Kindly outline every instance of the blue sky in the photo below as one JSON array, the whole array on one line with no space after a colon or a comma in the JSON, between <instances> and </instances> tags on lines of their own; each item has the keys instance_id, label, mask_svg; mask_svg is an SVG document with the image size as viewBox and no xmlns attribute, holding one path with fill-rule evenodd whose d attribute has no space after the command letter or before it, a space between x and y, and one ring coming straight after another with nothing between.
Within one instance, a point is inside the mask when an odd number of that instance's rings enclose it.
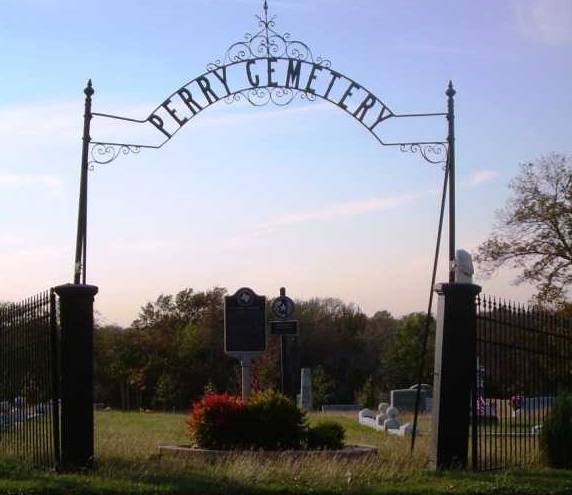
<instances>
[{"instance_id":1,"label":"blue sky","mask_svg":"<svg viewBox=\"0 0 572 495\"><path fill-rule=\"evenodd\" d=\"M90 172L87 280L101 289L95 304L105 322L127 325L136 317L139 307L161 293L175 293L188 286L200 291L222 285L232 292L244 285L273 298L284 285L292 298L337 297L356 304L368 314L385 309L396 315L426 310L443 171L413 155L382 147L358 121L327 101L261 106L219 101L194 118L161 149L121 157ZM257 30L256 16L262 13L262 0L176 0L150 1L0 0L0 147L0 206L4 212L0 225L0 300L17 300L73 278L84 88L89 77L95 86L93 111L144 119L173 92L206 71L207 64L223 57L229 46ZM364 86L396 113L446 112L446 85L451 79L456 87L457 163L457 246L472 251L493 228L495 210L507 201L507 184L522 162L553 152L571 153L572 71L572 3L567 0L485 0L478 2L411 0L269 0L269 14L275 16L276 30L306 43L315 55L331 60L332 68ZM386 130L404 140L445 139L447 121L440 119L408 119L405 126ZM512 273L502 272L490 279L476 278L486 292L526 302L531 288L511 286ZM111 129L103 119L94 119L92 139L121 141L144 138L131 128ZM446 230L438 279L447 280Z\"/></svg>"}]
</instances>

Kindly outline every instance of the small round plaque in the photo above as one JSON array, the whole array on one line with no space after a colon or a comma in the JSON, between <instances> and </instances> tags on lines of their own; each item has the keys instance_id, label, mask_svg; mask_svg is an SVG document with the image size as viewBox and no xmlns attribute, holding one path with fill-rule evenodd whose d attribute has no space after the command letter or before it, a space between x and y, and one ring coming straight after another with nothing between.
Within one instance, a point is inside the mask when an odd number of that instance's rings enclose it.
<instances>
[{"instance_id":1,"label":"small round plaque","mask_svg":"<svg viewBox=\"0 0 572 495\"><path fill-rule=\"evenodd\" d=\"M294 311L295 306L294 301L290 298L286 296L281 296L273 300L271 307L273 314L278 318L282 319L286 319L291 316Z\"/></svg>"}]
</instances>

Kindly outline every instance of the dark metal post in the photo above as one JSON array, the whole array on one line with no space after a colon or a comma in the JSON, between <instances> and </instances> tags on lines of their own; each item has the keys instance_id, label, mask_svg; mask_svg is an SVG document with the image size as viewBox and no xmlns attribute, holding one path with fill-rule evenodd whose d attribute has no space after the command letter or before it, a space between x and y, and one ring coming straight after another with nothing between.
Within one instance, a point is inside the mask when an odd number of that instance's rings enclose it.
<instances>
[{"instance_id":1,"label":"dark metal post","mask_svg":"<svg viewBox=\"0 0 572 495\"><path fill-rule=\"evenodd\" d=\"M288 335L281 335L281 364L282 386L282 393L293 400L296 401L296 385L295 381L296 373L296 337Z\"/></svg>"},{"instance_id":2,"label":"dark metal post","mask_svg":"<svg viewBox=\"0 0 572 495\"><path fill-rule=\"evenodd\" d=\"M92 83L90 78L84 92L86 96L85 100L84 123L83 127L82 148L81 170L78 214L76 248L74 270L74 284L86 284L86 238L87 224L88 160L89 145L91 140L90 135L90 125L92 117L91 107L94 91L92 87Z\"/></svg>"},{"instance_id":3,"label":"dark metal post","mask_svg":"<svg viewBox=\"0 0 572 495\"><path fill-rule=\"evenodd\" d=\"M94 453L93 368L93 302L98 290L96 286L67 284L54 288L59 297L61 333L61 454L62 470L66 471L89 468L92 462Z\"/></svg>"},{"instance_id":4,"label":"dark metal post","mask_svg":"<svg viewBox=\"0 0 572 495\"><path fill-rule=\"evenodd\" d=\"M455 281L455 266L454 268L456 247L455 244L455 154L454 105L454 97L456 93L450 80L446 93L448 100L448 109L447 113L448 127L448 135L447 140L448 144L447 165L449 181L449 282L452 283Z\"/></svg>"},{"instance_id":5,"label":"dark metal post","mask_svg":"<svg viewBox=\"0 0 572 495\"><path fill-rule=\"evenodd\" d=\"M476 364L476 296L481 292L481 286L470 284L455 283L437 285L435 289L439 297L436 341L435 348L434 389L432 424L432 435L430 451L430 463L432 468L438 470L447 469L466 468L468 460L469 433L471 406L471 390L475 380Z\"/></svg>"},{"instance_id":6,"label":"dark metal post","mask_svg":"<svg viewBox=\"0 0 572 495\"><path fill-rule=\"evenodd\" d=\"M297 388L297 381L299 374L298 368L297 337L292 335L280 335L280 350L281 372L281 392L286 396L296 402ZM286 297L286 289L282 286L280 289L280 297L282 298Z\"/></svg>"}]
</instances>

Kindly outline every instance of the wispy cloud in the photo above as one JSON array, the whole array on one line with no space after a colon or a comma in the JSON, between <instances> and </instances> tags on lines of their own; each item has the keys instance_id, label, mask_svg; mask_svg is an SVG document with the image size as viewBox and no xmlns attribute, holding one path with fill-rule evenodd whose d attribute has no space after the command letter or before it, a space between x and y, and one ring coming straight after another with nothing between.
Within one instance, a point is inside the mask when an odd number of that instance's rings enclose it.
<instances>
[{"instance_id":1,"label":"wispy cloud","mask_svg":"<svg viewBox=\"0 0 572 495\"><path fill-rule=\"evenodd\" d=\"M60 179L54 176L29 174L22 174L0 173L0 189L11 189L34 188L39 188L47 190L53 193L59 193L63 191L64 185Z\"/></svg>"},{"instance_id":2,"label":"wispy cloud","mask_svg":"<svg viewBox=\"0 0 572 495\"><path fill-rule=\"evenodd\" d=\"M501 175L497 171L482 169L484 170L477 170L470 176L468 180L464 181L461 185L467 188L471 188L476 187L482 184L487 183L495 179Z\"/></svg>"},{"instance_id":3,"label":"wispy cloud","mask_svg":"<svg viewBox=\"0 0 572 495\"><path fill-rule=\"evenodd\" d=\"M0 248L9 248L22 245L24 242L24 238L16 235L8 234L2 234L0 237Z\"/></svg>"},{"instance_id":4,"label":"wispy cloud","mask_svg":"<svg viewBox=\"0 0 572 495\"><path fill-rule=\"evenodd\" d=\"M111 249L115 251L142 254L146 254L156 252L174 251L178 249L182 246L182 241L165 239L158 239L152 238L150 239L123 239L114 241L111 245Z\"/></svg>"},{"instance_id":5,"label":"wispy cloud","mask_svg":"<svg viewBox=\"0 0 572 495\"><path fill-rule=\"evenodd\" d=\"M569 0L514 0L513 5L519 29L527 36L549 45L556 46L572 46L572 2Z\"/></svg>"},{"instance_id":6,"label":"wispy cloud","mask_svg":"<svg viewBox=\"0 0 572 495\"><path fill-rule=\"evenodd\" d=\"M3 271L9 271L19 264L24 264L28 265L37 264L49 264L52 260L62 258L68 255L70 250L69 246L47 246L45 247L34 247L23 249L15 249L2 255L0 262L0 267Z\"/></svg>"},{"instance_id":7,"label":"wispy cloud","mask_svg":"<svg viewBox=\"0 0 572 495\"><path fill-rule=\"evenodd\" d=\"M259 229L272 229L304 223L350 217L368 213L391 210L432 194L436 191L423 191L425 192L382 197L350 202L334 205L330 205L319 209L292 213L288 213L269 224L260 226Z\"/></svg>"},{"instance_id":8,"label":"wispy cloud","mask_svg":"<svg viewBox=\"0 0 572 495\"><path fill-rule=\"evenodd\" d=\"M81 121L82 109L75 104L62 102L36 105L28 105L0 108L0 140L27 139L35 138L40 139L45 136L49 140L67 141L71 139L77 141L81 135Z\"/></svg>"},{"instance_id":9,"label":"wispy cloud","mask_svg":"<svg viewBox=\"0 0 572 495\"><path fill-rule=\"evenodd\" d=\"M73 102L59 101L61 102L53 102L0 107L0 144L5 143L11 147L20 146L28 146L32 143L38 145L42 143L72 145L80 146L83 126L83 101ZM127 138L142 136L142 125L132 125L120 127L114 120L95 116L92 120L92 138L95 142L101 137L97 134L101 129L115 131L118 127L123 133L127 132ZM132 104L128 106L115 105L117 115L139 118L148 114L154 106L154 104ZM123 134L116 134L114 141L118 140L117 135L122 136L119 140L123 139ZM120 125L123 121L117 121Z\"/></svg>"},{"instance_id":10,"label":"wispy cloud","mask_svg":"<svg viewBox=\"0 0 572 495\"><path fill-rule=\"evenodd\" d=\"M433 189L414 192L391 196L387 196L324 206L325 207L303 211L288 213L274 219L270 222L256 226L250 231L241 236L237 236L230 241L230 245L235 248L244 246L253 240L270 235L280 229L296 225L354 217L369 213L392 210L414 202L421 199L437 194L437 190Z\"/></svg>"}]
</instances>

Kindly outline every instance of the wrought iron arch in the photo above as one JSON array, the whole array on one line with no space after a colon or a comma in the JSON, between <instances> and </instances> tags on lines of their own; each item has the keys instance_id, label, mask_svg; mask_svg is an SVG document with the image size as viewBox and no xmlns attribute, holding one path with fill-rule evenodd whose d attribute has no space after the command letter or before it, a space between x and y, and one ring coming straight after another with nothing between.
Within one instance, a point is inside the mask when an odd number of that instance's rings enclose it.
<instances>
[{"instance_id":1,"label":"wrought iron arch","mask_svg":"<svg viewBox=\"0 0 572 495\"><path fill-rule=\"evenodd\" d=\"M274 17L268 17L268 2L264 0L262 16L257 16L259 30L254 34L246 33L243 40L231 44L222 58L207 64L206 71L175 91L159 105L143 120L92 111L92 98L94 90L90 79L85 90L85 108L76 248L74 268L74 283L86 284L87 208L87 194L88 172L97 164L108 164L123 154L138 153L144 148L161 149L180 129L208 107L221 101L230 104L241 100L256 106L271 104L285 106L297 99L312 101L320 99L330 102L353 117L383 146L397 147L402 152L418 153L424 160L432 164L443 164L449 185L449 280L454 281L455 232L454 139L454 101L455 91L450 81L447 90L447 112L400 114L394 112L380 99L362 85L341 73L332 69L330 60L315 56L307 43L293 39L289 33L280 34L276 30ZM389 142L384 140L381 131L386 120L413 117L446 117L448 124L447 139L442 141ZM118 120L145 126L155 131L162 141L154 144L93 141L90 135L91 122L94 117Z\"/></svg>"}]
</instances>

